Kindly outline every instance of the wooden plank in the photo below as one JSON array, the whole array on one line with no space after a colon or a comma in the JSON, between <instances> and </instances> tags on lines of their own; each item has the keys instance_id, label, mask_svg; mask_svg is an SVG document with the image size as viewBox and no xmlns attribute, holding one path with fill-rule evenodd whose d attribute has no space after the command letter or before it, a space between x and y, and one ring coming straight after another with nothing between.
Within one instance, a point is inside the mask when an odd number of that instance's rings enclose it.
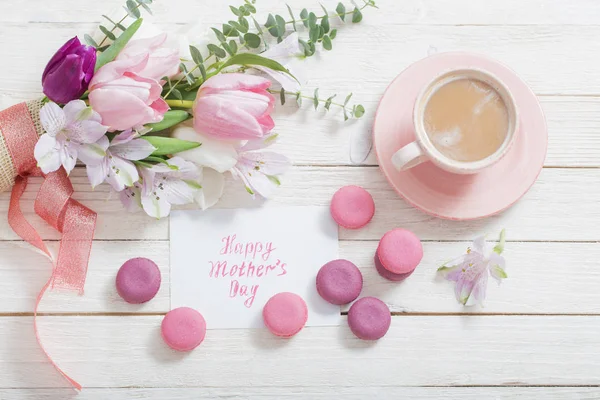
<instances>
[{"instance_id":1,"label":"wooden plank","mask_svg":"<svg viewBox=\"0 0 600 400\"><path fill-rule=\"evenodd\" d=\"M291 340L277 338L264 329L209 331L202 346L187 355L167 349L160 336L161 316L140 317L40 317L39 324L43 340L49 352L59 364L85 387L227 387L234 384L239 387L371 387L383 386L530 385L548 384L569 386L600 385L600 360L598 356L600 317L524 317L512 316L474 317L406 316L393 318L392 327L385 338L375 343L357 340L347 326L324 328L307 328ZM66 385L44 358L35 341L30 317L0 317L0 388L52 388Z\"/></svg>"},{"instance_id":2,"label":"wooden plank","mask_svg":"<svg viewBox=\"0 0 600 400\"><path fill-rule=\"evenodd\" d=\"M391 282L379 276L373 265L373 257L377 245L376 241L341 241L339 257L351 260L361 269L364 279L364 287L361 296L375 296L386 302L394 312L411 313L487 313L510 314L600 314L600 293L596 290L600 277L597 262L600 257L600 249L596 243L508 243L506 253L508 278L499 286L490 280L485 307L462 307L454 298L453 284L436 278L436 269L447 260L463 253L470 242L446 243L429 242L424 244L424 259L412 276L402 283ZM169 244L163 241L129 241L125 242L94 242L84 297L59 291L48 292L40 306L40 312L48 313L165 313L170 309L169 292ZM38 292L48 277L50 265L45 258L18 242L0 242L0 313L31 313ZM148 257L158 264L162 272L161 290L153 300L143 305L131 305L124 302L116 292L114 282L118 269L126 259L139 256Z\"/></svg>"},{"instance_id":3,"label":"wooden plank","mask_svg":"<svg viewBox=\"0 0 600 400\"><path fill-rule=\"evenodd\" d=\"M371 192L376 203L377 211L373 221L364 228L356 231L340 230L340 239L363 240L379 240L385 232L396 227L403 227L413 231L423 240L470 240L481 234L495 235L503 228L508 229L510 241L600 241L600 226L596 222L600 216L600 211L597 206L600 199L600 187L589 183L600 181L600 169L545 169L529 193L512 208L501 215L482 220L467 222L446 221L431 217L409 206L393 191L377 167L294 167L283 178L281 187L270 204L301 205L327 205L338 188L345 185L361 185ZM120 201L113 195L109 201L109 189L105 184L92 191L85 175L85 170L78 168L71 175L76 192L74 197L98 213L99 217L95 238L103 240L168 240L168 220L153 221L143 213L130 214L123 210ZM239 182L229 180L226 185L226 191L218 207L223 208L255 207L264 204L261 200L252 200ZM44 238L56 239L60 236L33 214L33 201L39 188L40 179L33 179L22 201L22 207L38 228ZM9 228L5 219L0 219L0 240L16 240L16 236ZM0 215L7 214L9 194L4 192L0 197Z\"/></svg>"},{"instance_id":4,"label":"wooden plank","mask_svg":"<svg viewBox=\"0 0 600 400\"><path fill-rule=\"evenodd\" d=\"M375 10L369 11L369 19L375 19L379 22L389 22L388 18L393 15L395 23L404 24L444 25L453 24L475 24L504 25L529 24L572 24L583 25L598 24L600 13L594 0L581 0L566 3L561 0L530 0L526 2L518 0L489 0L485 2L475 2L467 0L457 0L450 3L438 0L424 0L409 2L403 2L392 0L378 0L379 12ZM75 1L56 1L50 9L43 0L30 0L17 7L6 7L0 16L0 22L22 22L26 21L47 22L68 22L79 21L94 22L99 20L100 15L120 6L125 1L115 0L87 4ZM219 22L231 17L225 3L220 3L218 7L205 7L204 3L178 0L169 2L156 2L151 6L155 14L164 22L191 22L200 17L205 20ZM284 0L262 0L257 6L259 13L278 12L285 16ZM320 12L316 0L304 0L300 2L289 2L296 10L306 6ZM333 11L338 0L325 0L321 2Z\"/></svg>"},{"instance_id":5,"label":"wooden plank","mask_svg":"<svg viewBox=\"0 0 600 400\"><path fill-rule=\"evenodd\" d=\"M231 386L220 388L211 387L193 388L114 388L108 389L86 388L77 396L77 400L127 400L131 399L148 400L178 400L201 399L209 400L238 399L269 400L285 399L298 400L302 399L319 400L330 400L334 398L342 398L346 400L363 400L367 398L382 400L394 400L404 398L414 400L435 400L439 399L456 400L478 400L492 398L496 400L531 399L560 400L596 400L600 395L600 388L578 387L400 387L396 386L336 387L317 387L307 386L287 388L265 387L240 387ZM72 389L0 389L0 397L15 400L55 400L69 398L74 395Z\"/></svg>"}]
</instances>

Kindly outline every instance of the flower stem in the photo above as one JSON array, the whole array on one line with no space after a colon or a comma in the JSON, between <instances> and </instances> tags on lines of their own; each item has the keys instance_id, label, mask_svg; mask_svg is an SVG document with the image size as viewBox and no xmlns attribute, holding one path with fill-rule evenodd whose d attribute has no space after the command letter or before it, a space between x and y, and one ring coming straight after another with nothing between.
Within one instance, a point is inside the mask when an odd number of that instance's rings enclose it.
<instances>
[{"instance_id":1,"label":"flower stem","mask_svg":"<svg viewBox=\"0 0 600 400\"><path fill-rule=\"evenodd\" d=\"M184 100L168 99L170 100L165 100L167 104L171 107L183 108L188 109L192 109L194 102L189 100Z\"/></svg>"},{"instance_id":2,"label":"flower stem","mask_svg":"<svg viewBox=\"0 0 600 400\"><path fill-rule=\"evenodd\" d=\"M114 32L118 25L122 24L128 16L129 15L125 15L118 23L114 25L112 29L109 31L112 33ZM108 38L108 37L106 34L101 42L98 46L98 47L102 47L102 46ZM139 2L134 9L138 9L140 6Z\"/></svg>"},{"instance_id":3,"label":"flower stem","mask_svg":"<svg viewBox=\"0 0 600 400\"><path fill-rule=\"evenodd\" d=\"M347 107L340 103L332 102L329 104L337 106L344 109L347 109ZM285 91L285 94L291 96L298 97L298 93ZM268 92L274 94L279 94L282 92L280 91L271 89L267 89ZM313 100L314 100L314 96L310 96L300 95L299 97L306 99ZM326 103L327 101L326 99L322 99L318 98L319 103Z\"/></svg>"}]
</instances>

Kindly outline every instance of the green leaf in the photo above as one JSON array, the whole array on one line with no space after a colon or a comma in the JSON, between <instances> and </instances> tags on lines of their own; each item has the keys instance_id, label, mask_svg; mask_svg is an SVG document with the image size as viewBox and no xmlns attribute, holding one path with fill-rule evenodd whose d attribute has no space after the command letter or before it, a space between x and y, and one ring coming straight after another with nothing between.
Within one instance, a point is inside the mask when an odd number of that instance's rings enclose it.
<instances>
[{"instance_id":1,"label":"green leaf","mask_svg":"<svg viewBox=\"0 0 600 400\"><path fill-rule=\"evenodd\" d=\"M96 71L103 66L109 62L113 61L121 51L126 45L140 27L144 19L140 18L134 22L102 53L98 54L95 67L95 71Z\"/></svg>"},{"instance_id":2,"label":"green leaf","mask_svg":"<svg viewBox=\"0 0 600 400\"><path fill-rule=\"evenodd\" d=\"M355 107L354 114L355 118L360 118L364 115L365 111L364 107L360 104Z\"/></svg>"},{"instance_id":3,"label":"green leaf","mask_svg":"<svg viewBox=\"0 0 600 400\"><path fill-rule=\"evenodd\" d=\"M226 52L221 48L213 44L208 44L208 48L216 57L221 58L225 58L226 56Z\"/></svg>"},{"instance_id":4,"label":"green leaf","mask_svg":"<svg viewBox=\"0 0 600 400\"><path fill-rule=\"evenodd\" d=\"M333 40L334 40L337 34L337 29L332 29L329 35L332 41Z\"/></svg>"},{"instance_id":5,"label":"green leaf","mask_svg":"<svg viewBox=\"0 0 600 400\"><path fill-rule=\"evenodd\" d=\"M505 245L506 233L505 229L503 229L500 234L499 242L497 244L493 249L493 251L500 255L504 250Z\"/></svg>"},{"instance_id":6,"label":"green leaf","mask_svg":"<svg viewBox=\"0 0 600 400\"><path fill-rule=\"evenodd\" d=\"M146 127L151 128L153 132L158 132L172 127L190 118L191 116L188 112L181 110L170 110L165 113L162 121L157 123L151 124L147 124Z\"/></svg>"},{"instance_id":7,"label":"green leaf","mask_svg":"<svg viewBox=\"0 0 600 400\"><path fill-rule=\"evenodd\" d=\"M199 49L197 47L190 45L189 48L192 59L197 65L199 64L203 64L204 60Z\"/></svg>"},{"instance_id":8,"label":"green leaf","mask_svg":"<svg viewBox=\"0 0 600 400\"><path fill-rule=\"evenodd\" d=\"M98 44L96 42L89 34L85 34L84 37L84 41L89 45L93 47L98 48Z\"/></svg>"},{"instance_id":9,"label":"green leaf","mask_svg":"<svg viewBox=\"0 0 600 400\"><path fill-rule=\"evenodd\" d=\"M331 40L329 36L325 35L323 38L323 42L322 42L324 50L332 50L332 44Z\"/></svg>"},{"instance_id":10,"label":"green leaf","mask_svg":"<svg viewBox=\"0 0 600 400\"><path fill-rule=\"evenodd\" d=\"M285 33L286 29L286 23L283 17L279 15L276 15L275 19L276 19L278 34L279 34L278 37L282 37Z\"/></svg>"},{"instance_id":11,"label":"green leaf","mask_svg":"<svg viewBox=\"0 0 600 400\"><path fill-rule=\"evenodd\" d=\"M259 47L260 47L261 41L260 37L257 35L253 33L247 33L244 35L244 39L246 43L250 48L254 48L255 49Z\"/></svg>"},{"instance_id":12,"label":"green leaf","mask_svg":"<svg viewBox=\"0 0 600 400\"><path fill-rule=\"evenodd\" d=\"M355 8L352 15L352 22L354 23L358 23L362 21L363 16L361 12L358 8Z\"/></svg>"},{"instance_id":13,"label":"green leaf","mask_svg":"<svg viewBox=\"0 0 600 400\"><path fill-rule=\"evenodd\" d=\"M193 85L195 82L194 78L189 72L187 68L184 63L180 63L179 67L183 73L186 80L189 85Z\"/></svg>"},{"instance_id":14,"label":"green leaf","mask_svg":"<svg viewBox=\"0 0 600 400\"><path fill-rule=\"evenodd\" d=\"M199 147L201 143L182 140L173 138L156 136L142 136L141 139L147 140L151 144L157 149L152 153L152 156L161 156L175 154L184 151L193 149Z\"/></svg>"},{"instance_id":15,"label":"green leaf","mask_svg":"<svg viewBox=\"0 0 600 400\"><path fill-rule=\"evenodd\" d=\"M115 39L116 41L116 36L110 31L105 27L101 25L100 24L99 28L102 32L103 33L110 39L114 41Z\"/></svg>"},{"instance_id":16,"label":"green leaf","mask_svg":"<svg viewBox=\"0 0 600 400\"><path fill-rule=\"evenodd\" d=\"M151 15L153 15L153 13L149 6L145 3L141 1L138 0L138 2L145 10L145 11Z\"/></svg>"},{"instance_id":17,"label":"green leaf","mask_svg":"<svg viewBox=\"0 0 600 400\"><path fill-rule=\"evenodd\" d=\"M309 35L309 40L314 43L318 41L320 32L320 27L318 26L314 26L310 28Z\"/></svg>"},{"instance_id":18,"label":"green leaf","mask_svg":"<svg viewBox=\"0 0 600 400\"><path fill-rule=\"evenodd\" d=\"M308 53L310 53L310 48L309 44L305 41L301 39L298 39L299 43L302 47L304 51L305 56L309 56L312 55Z\"/></svg>"},{"instance_id":19,"label":"green leaf","mask_svg":"<svg viewBox=\"0 0 600 400\"><path fill-rule=\"evenodd\" d=\"M139 3L146 4L148 5L152 4L153 1L151 0L135 0Z\"/></svg>"},{"instance_id":20,"label":"green leaf","mask_svg":"<svg viewBox=\"0 0 600 400\"><path fill-rule=\"evenodd\" d=\"M214 28L211 28L215 34L217 38L221 43L226 41L226 38L224 34L219 30L213 27Z\"/></svg>"},{"instance_id":21,"label":"green leaf","mask_svg":"<svg viewBox=\"0 0 600 400\"><path fill-rule=\"evenodd\" d=\"M238 36L238 34L237 30L230 25L228 24L223 24L222 29L223 27L223 32L226 37L234 37Z\"/></svg>"},{"instance_id":22,"label":"green leaf","mask_svg":"<svg viewBox=\"0 0 600 400\"><path fill-rule=\"evenodd\" d=\"M301 107L302 105L303 97L302 99L301 92L297 92L296 95L296 101L298 106Z\"/></svg>"},{"instance_id":23,"label":"green leaf","mask_svg":"<svg viewBox=\"0 0 600 400\"><path fill-rule=\"evenodd\" d=\"M335 95L334 95L330 97L326 100L325 105L325 109L329 110L333 99L337 96Z\"/></svg>"},{"instance_id":24,"label":"green leaf","mask_svg":"<svg viewBox=\"0 0 600 400\"><path fill-rule=\"evenodd\" d=\"M183 97L181 93L178 89L174 88L173 88L171 92L175 97L175 98L179 100L183 100Z\"/></svg>"},{"instance_id":25,"label":"green leaf","mask_svg":"<svg viewBox=\"0 0 600 400\"><path fill-rule=\"evenodd\" d=\"M223 47L227 52L230 56L233 56L235 53L228 43L227 42L223 42L222 45Z\"/></svg>"},{"instance_id":26,"label":"green leaf","mask_svg":"<svg viewBox=\"0 0 600 400\"><path fill-rule=\"evenodd\" d=\"M252 18L255 28L258 32L262 34L262 28L256 20L257 19Z\"/></svg>"},{"instance_id":27,"label":"green leaf","mask_svg":"<svg viewBox=\"0 0 600 400\"><path fill-rule=\"evenodd\" d=\"M313 104L316 111L318 109L319 101L318 93L319 89L315 89L313 100Z\"/></svg>"},{"instance_id":28,"label":"green leaf","mask_svg":"<svg viewBox=\"0 0 600 400\"><path fill-rule=\"evenodd\" d=\"M122 31L124 31L127 29L120 23L114 22L112 19L105 15L102 15L102 17L106 19L108 21L114 26L118 28Z\"/></svg>"},{"instance_id":29,"label":"green leaf","mask_svg":"<svg viewBox=\"0 0 600 400\"><path fill-rule=\"evenodd\" d=\"M248 31L248 26L246 26L236 21L229 21L229 24L238 31L242 33L247 33Z\"/></svg>"},{"instance_id":30,"label":"green leaf","mask_svg":"<svg viewBox=\"0 0 600 400\"><path fill-rule=\"evenodd\" d=\"M236 42L234 40L230 40L229 45L233 52L233 54L236 54L238 50L238 46Z\"/></svg>"},{"instance_id":31,"label":"green leaf","mask_svg":"<svg viewBox=\"0 0 600 400\"><path fill-rule=\"evenodd\" d=\"M282 88L280 92L280 100L282 105L285 105L286 99L286 93L284 88Z\"/></svg>"},{"instance_id":32,"label":"green leaf","mask_svg":"<svg viewBox=\"0 0 600 400\"><path fill-rule=\"evenodd\" d=\"M342 21L345 21L346 12L346 8L344 4L340 2L337 6L336 11Z\"/></svg>"},{"instance_id":33,"label":"green leaf","mask_svg":"<svg viewBox=\"0 0 600 400\"><path fill-rule=\"evenodd\" d=\"M324 30L322 26L318 26L319 33L318 37L320 38L318 39L322 39L323 38L325 34Z\"/></svg>"},{"instance_id":34,"label":"green leaf","mask_svg":"<svg viewBox=\"0 0 600 400\"><path fill-rule=\"evenodd\" d=\"M142 162L146 162L153 163L151 162L157 163L161 163L167 165L169 165L166 159L159 157L153 156L149 156L143 160L142 161Z\"/></svg>"},{"instance_id":35,"label":"green leaf","mask_svg":"<svg viewBox=\"0 0 600 400\"><path fill-rule=\"evenodd\" d=\"M275 17L271 14L269 14L265 27L267 28L269 33L274 37L280 37L279 31Z\"/></svg>"},{"instance_id":36,"label":"green leaf","mask_svg":"<svg viewBox=\"0 0 600 400\"><path fill-rule=\"evenodd\" d=\"M328 11L323 4L320 4L321 7L326 17L328 15Z\"/></svg>"},{"instance_id":37,"label":"green leaf","mask_svg":"<svg viewBox=\"0 0 600 400\"><path fill-rule=\"evenodd\" d=\"M316 26L317 26L317 17L312 11L308 16L308 25L311 29Z\"/></svg>"},{"instance_id":38,"label":"green leaf","mask_svg":"<svg viewBox=\"0 0 600 400\"><path fill-rule=\"evenodd\" d=\"M346 108L343 109L344 121L347 121L349 119Z\"/></svg>"},{"instance_id":39,"label":"green leaf","mask_svg":"<svg viewBox=\"0 0 600 400\"><path fill-rule=\"evenodd\" d=\"M249 4L245 4L247 5L241 6L239 8L240 12L245 16L250 16L251 12L250 8L248 7L254 7Z\"/></svg>"},{"instance_id":40,"label":"green leaf","mask_svg":"<svg viewBox=\"0 0 600 400\"><path fill-rule=\"evenodd\" d=\"M133 0L127 0L126 3L126 11L127 9L129 15L138 20L141 16L138 6Z\"/></svg>"},{"instance_id":41,"label":"green leaf","mask_svg":"<svg viewBox=\"0 0 600 400\"><path fill-rule=\"evenodd\" d=\"M251 13L256 13L257 10L256 10L255 6L250 3L248 3L245 5L245 9L249 11Z\"/></svg>"},{"instance_id":42,"label":"green leaf","mask_svg":"<svg viewBox=\"0 0 600 400\"><path fill-rule=\"evenodd\" d=\"M308 12L306 8L305 8L301 11L300 16L300 17L304 26L307 27L309 26L308 17L309 16Z\"/></svg>"},{"instance_id":43,"label":"green leaf","mask_svg":"<svg viewBox=\"0 0 600 400\"><path fill-rule=\"evenodd\" d=\"M353 95L353 93L350 93L346 98L344 102L344 107L348 104Z\"/></svg>"},{"instance_id":44,"label":"green leaf","mask_svg":"<svg viewBox=\"0 0 600 400\"><path fill-rule=\"evenodd\" d=\"M286 5L287 9L291 18L294 30L295 31L297 31L296 22L295 17L291 8L287 3Z\"/></svg>"},{"instance_id":45,"label":"green leaf","mask_svg":"<svg viewBox=\"0 0 600 400\"><path fill-rule=\"evenodd\" d=\"M246 18L242 17L238 18L239 23L244 27L245 31L244 30L240 30L245 33L246 32L249 30L249 23ZM256 25L258 25L257 23Z\"/></svg>"},{"instance_id":46,"label":"green leaf","mask_svg":"<svg viewBox=\"0 0 600 400\"><path fill-rule=\"evenodd\" d=\"M207 77L206 69L205 68L203 64L199 64L199 69L202 76L203 81L206 81Z\"/></svg>"},{"instance_id":47,"label":"green leaf","mask_svg":"<svg viewBox=\"0 0 600 400\"><path fill-rule=\"evenodd\" d=\"M247 53L241 53L232 57L219 67L219 71L223 69L232 65L239 65L262 66L268 68L272 70L286 73L295 79L296 79L286 68L279 63L275 61L261 56L257 54Z\"/></svg>"},{"instance_id":48,"label":"green leaf","mask_svg":"<svg viewBox=\"0 0 600 400\"><path fill-rule=\"evenodd\" d=\"M240 16L244 15L243 14L240 10L233 6L231 6L229 7L233 14L239 17Z\"/></svg>"},{"instance_id":49,"label":"green leaf","mask_svg":"<svg viewBox=\"0 0 600 400\"><path fill-rule=\"evenodd\" d=\"M328 33L330 29L330 25L328 16L322 17L321 24L322 29L323 27L324 33Z\"/></svg>"}]
</instances>

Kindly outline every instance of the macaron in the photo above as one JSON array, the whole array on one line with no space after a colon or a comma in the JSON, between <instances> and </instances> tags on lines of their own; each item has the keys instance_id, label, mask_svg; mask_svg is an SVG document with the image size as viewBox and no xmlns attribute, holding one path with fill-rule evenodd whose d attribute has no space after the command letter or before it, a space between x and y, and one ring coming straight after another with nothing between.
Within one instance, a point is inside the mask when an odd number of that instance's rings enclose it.
<instances>
[{"instance_id":1,"label":"macaron","mask_svg":"<svg viewBox=\"0 0 600 400\"><path fill-rule=\"evenodd\" d=\"M375 205L372 196L362 187L352 185L340 188L334 195L331 201L330 207L330 211L333 218L339 226L349 229L358 229L370 222L374 215L375 211Z\"/></svg>"},{"instance_id":2,"label":"macaron","mask_svg":"<svg viewBox=\"0 0 600 400\"><path fill-rule=\"evenodd\" d=\"M323 299L330 303L337 305L341 305L350 303L358 298L363 286L363 278L361 272L352 262L343 259L339 259L328 262L319 271L316 278L316 287L319 294Z\"/></svg>"},{"instance_id":3,"label":"macaron","mask_svg":"<svg viewBox=\"0 0 600 400\"><path fill-rule=\"evenodd\" d=\"M358 338L365 340L377 340L385 336L391 324L391 314L387 305L379 299L372 297L366 297L358 300L352 305L348 313L348 323L351 330Z\"/></svg>"},{"instance_id":4,"label":"macaron","mask_svg":"<svg viewBox=\"0 0 600 400\"><path fill-rule=\"evenodd\" d=\"M376 256L380 263L380 267L392 274L399 275L405 275L405 277L411 274L421 261L423 256L423 248L420 240L415 234L405 229L398 228L390 231L385 234L380 241L377 249ZM395 275L387 275L393 277Z\"/></svg>"},{"instance_id":5,"label":"macaron","mask_svg":"<svg viewBox=\"0 0 600 400\"><path fill-rule=\"evenodd\" d=\"M377 272L383 277L391 281L402 281L412 274L412 272L407 273L403 274L395 274L391 272L384 268L380 261L377 252L374 257L374 262Z\"/></svg>"},{"instance_id":6,"label":"macaron","mask_svg":"<svg viewBox=\"0 0 600 400\"><path fill-rule=\"evenodd\" d=\"M162 338L168 346L175 350L185 352L192 350L201 344L205 337L206 333L206 323L202 315L197 311L191 308L185 307L181 307L172 310L166 314L161 325L161 330Z\"/></svg>"},{"instance_id":7,"label":"macaron","mask_svg":"<svg viewBox=\"0 0 600 400\"><path fill-rule=\"evenodd\" d=\"M133 304L140 304L148 301L155 297L161 285L161 276L159 268L153 261L146 258L133 258L124 263L119 270L116 277L116 289L120 296L127 302Z\"/></svg>"},{"instance_id":8,"label":"macaron","mask_svg":"<svg viewBox=\"0 0 600 400\"><path fill-rule=\"evenodd\" d=\"M287 292L283 292L275 295L268 300L263 309L263 316L264 322L267 327L274 335L287 338L291 337L300 332L307 322L308 316L308 309L304 300L296 294Z\"/></svg>"}]
</instances>

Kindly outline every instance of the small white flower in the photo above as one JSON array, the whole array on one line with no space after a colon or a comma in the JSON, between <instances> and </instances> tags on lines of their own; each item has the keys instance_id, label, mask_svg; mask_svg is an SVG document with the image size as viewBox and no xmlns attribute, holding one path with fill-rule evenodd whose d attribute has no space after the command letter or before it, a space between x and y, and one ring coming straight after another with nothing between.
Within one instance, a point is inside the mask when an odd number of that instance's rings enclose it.
<instances>
[{"instance_id":1,"label":"small white flower","mask_svg":"<svg viewBox=\"0 0 600 400\"><path fill-rule=\"evenodd\" d=\"M106 154L103 148L96 143L106 134L107 127L102 125L100 115L89 107L82 100L74 100L65 105L64 110L56 104L51 102L43 106L40 112L40 121L46 133L39 138L34 150L34 156L43 172L47 174L58 170L62 164L68 175L75 166L78 158L88 165L96 165L101 162Z\"/></svg>"},{"instance_id":2,"label":"small white flower","mask_svg":"<svg viewBox=\"0 0 600 400\"><path fill-rule=\"evenodd\" d=\"M137 169L132 161L141 160L151 155L156 149L146 140L137 138L140 136L135 132L129 129L114 137L110 144L107 137L103 136L96 144L104 151L105 155L100 163L86 166L88 178L93 188L96 187L106 180L115 191L119 192L123 190L127 187L133 186L139 179L139 175Z\"/></svg>"}]
</instances>

